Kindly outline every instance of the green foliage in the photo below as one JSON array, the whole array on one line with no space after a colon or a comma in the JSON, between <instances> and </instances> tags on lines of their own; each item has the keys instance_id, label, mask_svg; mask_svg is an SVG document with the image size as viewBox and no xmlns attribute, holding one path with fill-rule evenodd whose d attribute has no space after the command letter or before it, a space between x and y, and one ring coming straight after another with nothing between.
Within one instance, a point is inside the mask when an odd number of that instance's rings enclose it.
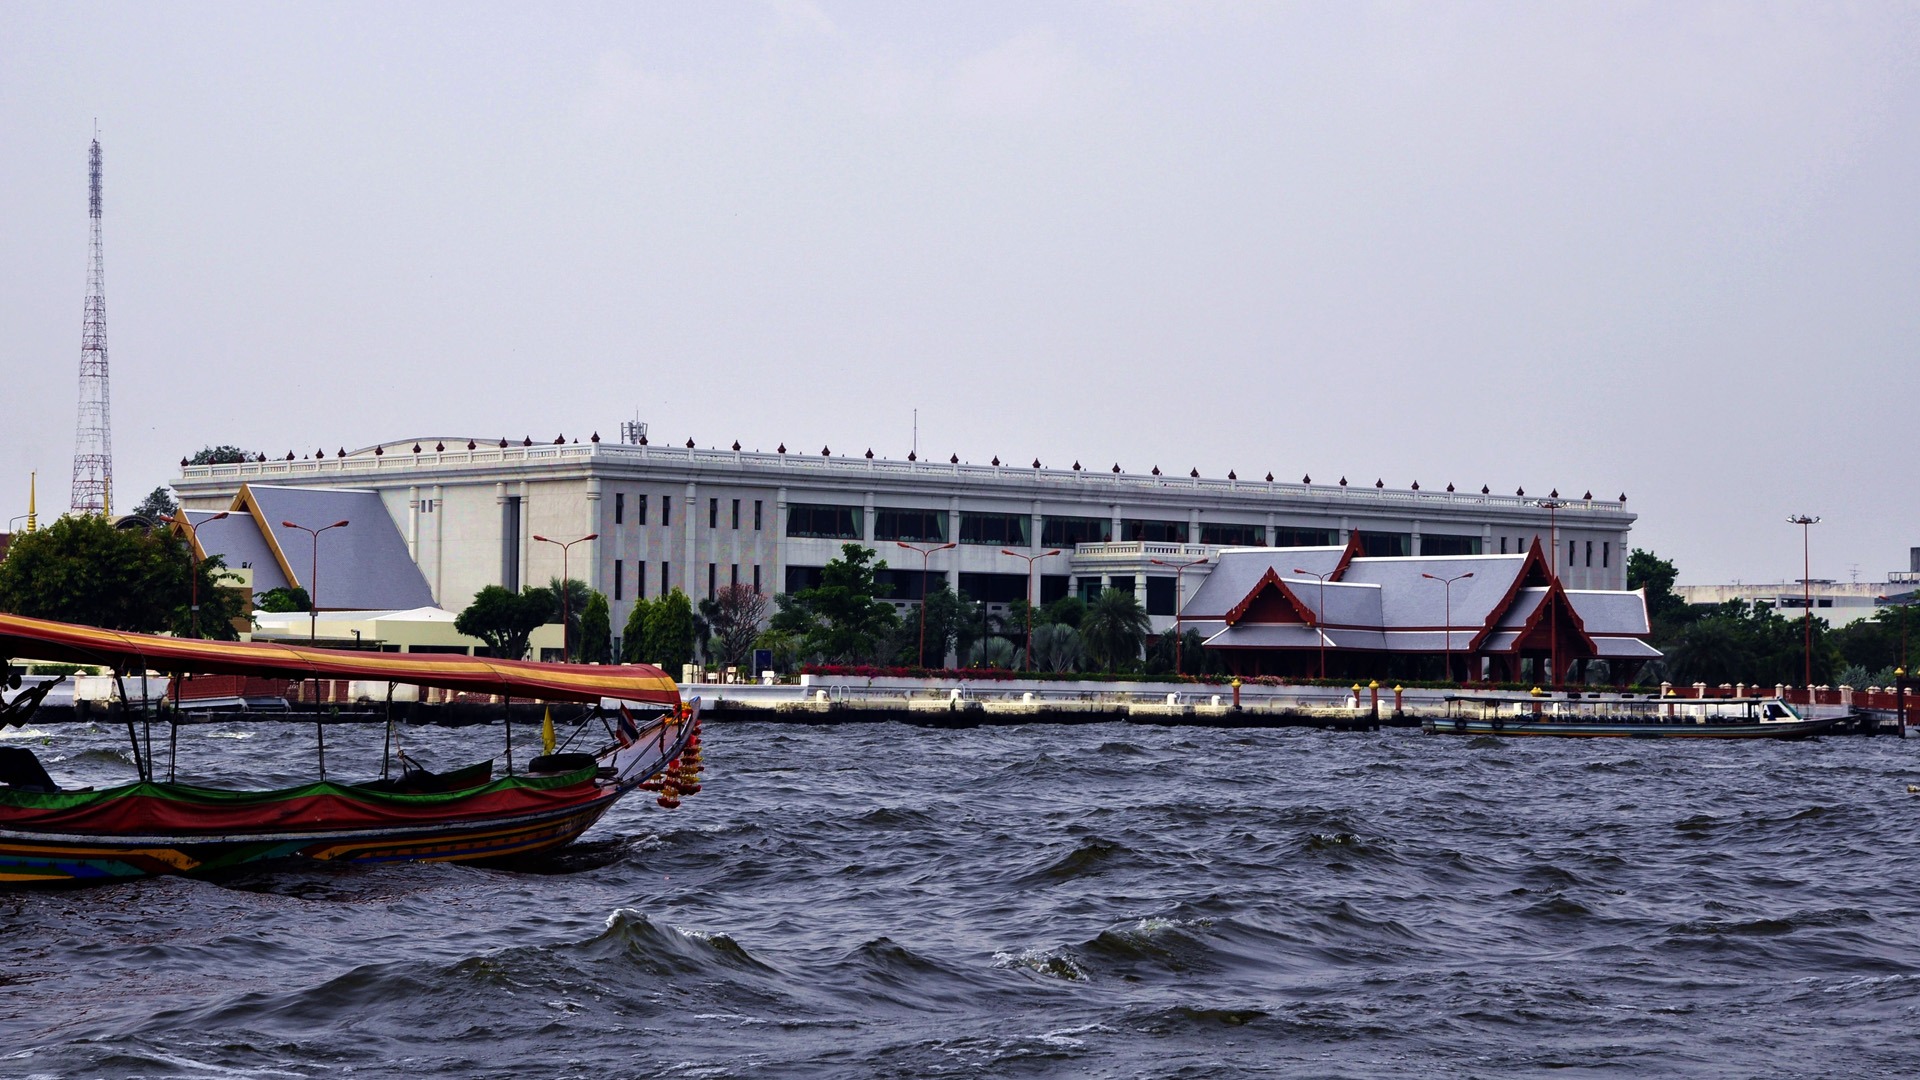
<instances>
[{"instance_id":1,"label":"green foliage","mask_svg":"<svg viewBox=\"0 0 1920 1080\"><path fill-rule=\"evenodd\" d=\"M132 514L146 519L157 524L177 511L178 503L169 488L163 485L155 488L138 504L132 509Z\"/></svg>"},{"instance_id":2,"label":"green foliage","mask_svg":"<svg viewBox=\"0 0 1920 1080\"><path fill-rule=\"evenodd\" d=\"M1654 646L1664 648L1663 643L1673 640L1680 630L1700 616L1701 612L1693 610L1674 590L1678 570L1673 562L1659 558L1653 552L1633 548L1627 560L1627 586L1629 590L1644 589Z\"/></svg>"},{"instance_id":3,"label":"green foliage","mask_svg":"<svg viewBox=\"0 0 1920 1080\"><path fill-rule=\"evenodd\" d=\"M1043 621L1048 624L1064 625L1080 630L1088 610L1088 604L1077 596L1068 595L1046 604L1040 613L1044 618L1036 621L1036 625Z\"/></svg>"},{"instance_id":4,"label":"green foliage","mask_svg":"<svg viewBox=\"0 0 1920 1080\"><path fill-rule=\"evenodd\" d=\"M621 660L630 663L652 663L646 627L655 602L642 598L636 598L624 626L621 645Z\"/></svg>"},{"instance_id":5,"label":"green foliage","mask_svg":"<svg viewBox=\"0 0 1920 1080\"><path fill-rule=\"evenodd\" d=\"M585 582L570 578L563 582L559 577L553 577L544 591L552 597L553 609L548 622L561 622L564 613L566 624L563 635L566 651L565 655L570 658L578 654L582 619L592 591Z\"/></svg>"},{"instance_id":6,"label":"green foliage","mask_svg":"<svg viewBox=\"0 0 1920 1080\"><path fill-rule=\"evenodd\" d=\"M272 613L306 612L310 610L311 602L306 590L298 586L290 587L276 587L260 595L256 603L259 610Z\"/></svg>"},{"instance_id":7,"label":"green foliage","mask_svg":"<svg viewBox=\"0 0 1920 1080\"><path fill-rule=\"evenodd\" d=\"M1079 665L1084 655L1084 646L1078 629L1063 623L1049 623L1035 626L1032 645L1035 670L1058 673L1074 671Z\"/></svg>"},{"instance_id":8,"label":"green foliage","mask_svg":"<svg viewBox=\"0 0 1920 1080\"><path fill-rule=\"evenodd\" d=\"M1010 670L1016 667L1020 660L1020 655L1011 641L1003 637L992 636L974 645L968 654L972 666Z\"/></svg>"},{"instance_id":9,"label":"green foliage","mask_svg":"<svg viewBox=\"0 0 1920 1080\"><path fill-rule=\"evenodd\" d=\"M1920 644L1920 606L1903 605L1882 607L1872 618L1857 621L1833 632L1832 639L1847 663L1874 673L1904 665L1904 647Z\"/></svg>"},{"instance_id":10,"label":"green foliage","mask_svg":"<svg viewBox=\"0 0 1920 1080\"><path fill-rule=\"evenodd\" d=\"M658 664L672 677L679 678L682 666L693 661L695 634L693 606L687 595L677 587L650 606L646 623L646 643L650 655L646 662Z\"/></svg>"},{"instance_id":11,"label":"green foliage","mask_svg":"<svg viewBox=\"0 0 1920 1080\"><path fill-rule=\"evenodd\" d=\"M918 667L943 667L948 655L971 656L974 642L981 636L981 607L969 598L952 590L943 580L938 588L927 593L924 600L925 630L924 652L917 661ZM919 639L917 620L909 619L906 653L910 655L916 649Z\"/></svg>"},{"instance_id":12,"label":"green foliage","mask_svg":"<svg viewBox=\"0 0 1920 1080\"><path fill-rule=\"evenodd\" d=\"M188 464L193 465L224 464L237 463L251 460L257 456L230 445L223 444L219 446L207 446L189 457Z\"/></svg>"},{"instance_id":13,"label":"green foliage","mask_svg":"<svg viewBox=\"0 0 1920 1080\"><path fill-rule=\"evenodd\" d=\"M1666 680L1683 685L1695 683L1801 684L1805 678L1805 638L1807 626L1800 611L1787 617L1769 607L1738 600L1706 609L1704 614L1680 630L1666 650ZM1830 683L1842 660L1824 620L1812 619L1812 680L1817 684Z\"/></svg>"},{"instance_id":14,"label":"green foliage","mask_svg":"<svg viewBox=\"0 0 1920 1080\"><path fill-rule=\"evenodd\" d=\"M776 629L768 628L755 639L754 648L771 651L773 667L776 671L791 672L800 665L802 643L801 639L790 633Z\"/></svg>"},{"instance_id":15,"label":"green foliage","mask_svg":"<svg viewBox=\"0 0 1920 1080\"><path fill-rule=\"evenodd\" d=\"M1088 606L1080 627L1088 658L1103 671L1127 670L1139 659L1142 645L1151 628L1151 621L1134 593L1118 589L1106 589Z\"/></svg>"},{"instance_id":16,"label":"green foliage","mask_svg":"<svg viewBox=\"0 0 1920 1080\"><path fill-rule=\"evenodd\" d=\"M874 572L886 568L886 562L877 560L875 551L850 542L842 546L842 556L823 567L820 586L776 599L782 609L773 619L773 628L802 637L804 654L836 662L858 662L869 658L900 629L900 620L893 606L879 599Z\"/></svg>"},{"instance_id":17,"label":"green foliage","mask_svg":"<svg viewBox=\"0 0 1920 1080\"><path fill-rule=\"evenodd\" d=\"M192 567L186 542L165 529L117 529L100 515L69 515L36 532L15 536L5 562L0 562L0 609L19 615L135 632L188 631L194 577L198 575L202 634L228 638L235 636L229 620L242 612L242 602L217 584L225 566L217 557L204 560Z\"/></svg>"},{"instance_id":18,"label":"green foliage","mask_svg":"<svg viewBox=\"0 0 1920 1080\"><path fill-rule=\"evenodd\" d=\"M527 657L530 635L534 630L550 621L554 610L554 598L547 589L531 588L518 594L499 586L487 586L478 592L473 601L455 620L456 631L485 641L494 657L517 660Z\"/></svg>"},{"instance_id":19,"label":"green foliage","mask_svg":"<svg viewBox=\"0 0 1920 1080\"><path fill-rule=\"evenodd\" d=\"M747 584L723 586L713 598L700 601L699 610L709 632L710 655L721 666L744 667L747 663L770 606L770 600Z\"/></svg>"},{"instance_id":20,"label":"green foliage","mask_svg":"<svg viewBox=\"0 0 1920 1080\"><path fill-rule=\"evenodd\" d=\"M604 664L612 662L610 611L606 596L596 591L590 591L584 610L580 616L580 630L576 659L583 663Z\"/></svg>"}]
</instances>

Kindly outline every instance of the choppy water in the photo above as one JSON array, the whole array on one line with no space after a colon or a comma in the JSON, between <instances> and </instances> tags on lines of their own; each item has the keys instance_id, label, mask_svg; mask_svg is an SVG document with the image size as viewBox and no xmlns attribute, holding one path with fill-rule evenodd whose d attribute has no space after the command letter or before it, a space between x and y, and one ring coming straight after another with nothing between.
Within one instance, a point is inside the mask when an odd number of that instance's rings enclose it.
<instances>
[{"instance_id":1,"label":"choppy water","mask_svg":"<svg viewBox=\"0 0 1920 1080\"><path fill-rule=\"evenodd\" d=\"M1041 726L939 732L895 726L708 726L706 790L673 813L629 798L565 857L535 873L434 865L297 869L224 881L154 880L82 890L0 894L0 1076L907 1077L1171 1077L1453 1075L1912 1076L1920 1073L1920 848L1915 839L1920 742L1843 738L1793 744L1464 740L1415 734ZM182 762L222 760L269 783L298 773L310 728L190 729ZM100 783L126 775L115 731L71 727L28 738L58 777ZM497 745L498 731L432 729L408 737L440 766L475 759ZM330 766L365 773L377 760L379 730L360 727L330 739Z\"/></svg>"}]
</instances>

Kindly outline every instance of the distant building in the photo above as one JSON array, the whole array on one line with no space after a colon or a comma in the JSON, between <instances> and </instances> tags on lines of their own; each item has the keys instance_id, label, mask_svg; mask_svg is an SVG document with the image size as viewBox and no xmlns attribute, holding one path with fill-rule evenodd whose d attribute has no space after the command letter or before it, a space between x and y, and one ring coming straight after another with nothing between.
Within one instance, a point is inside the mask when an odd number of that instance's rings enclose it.
<instances>
[{"instance_id":1,"label":"distant building","mask_svg":"<svg viewBox=\"0 0 1920 1080\"><path fill-rule=\"evenodd\" d=\"M1887 605L1913 603L1920 592L1920 547L1910 549L1910 570L1889 572L1885 582L1839 582L1825 579L1795 580L1785 582L1675 587L1675 593L1691 605L1717 605L1737 600L1770 607L1797 618L1811 604L1813 614L1835 628L1873 616L1876 610Z\"/></svg>"},{"instance_id":2,"label":"distant building","mask_svg":"<svg viewBox=\"0 0 1920 1080\"><path fill-rule=\"evenodd\" d=\"M609 598L616 634L635 600L678 587L698 601L725 585L744 584L768 594L808 587L848 541L875 548L890 568L881 576L896 603L911 607L922 595L921 555L900 545L948 546L927 558L928 577L999 609L1018 597L1038 602L1115 587L1136 592L1161 630L1172 623L1181 583L1175 566L1234 547L1356 544L1368 557L1513 554L1548 545L1561 579L1574 588L1623 588L1633 516L1620 501L1582 497L1544 506L1538 497L1185 475L946 461L655 446L636 430L626 442L420 438L302 458L184 467L174 486L185 506L199 512L229 509L243 492L331 491L354 496L353 508L312 506L289 518L311 526L347 516L357 523L322 540L321 605L346 605L331 588L358 558L343 543L377 503L399 541L380 550L381 593L401 586L395 553L418 569L419 603L355 595L353 602L398 610L430 602L457 612L485 585L540 585L562 574L561 542L598 535L571 549L567 570ZM249 515L265 525L250 560L295 581L307 551L304 536L285 537L276 511ZM1211 566L1202 564L1183 575L1189 595Z\"/></svg>"}]
</instances>

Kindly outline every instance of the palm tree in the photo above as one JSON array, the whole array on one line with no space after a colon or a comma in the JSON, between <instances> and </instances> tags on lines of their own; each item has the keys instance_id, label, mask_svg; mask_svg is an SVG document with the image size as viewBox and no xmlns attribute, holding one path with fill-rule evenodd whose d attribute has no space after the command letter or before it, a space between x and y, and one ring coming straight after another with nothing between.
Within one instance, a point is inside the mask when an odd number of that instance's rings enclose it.
<instances>
[{"instance_id":1,"label":"palm tree","mask_svg":"<svg viewBox=\"0 0 1920 1080\"><path fill-rule=\"evenodd\" d=\"M1132 592L1111 588L1102 591L1089 606L1080 628L1086 651L1091 659L1104 671L1115 671L1139 658L1142 645L1151 628L1151 622L1140 602Z\"/></svg>"},{"instance_id":2,"label":"palm tree","mask_svg":"<svg viewBox=\"0 0 1920 1080\"><path fill-rule=\"evenodd\" d=\"M1071 626L1060 623L1051 623L1036 626L1033 631L1033 651L1035 664L1038 669L1051 672L1073 671L1079 664L1083 654L1083 641L1078 631Z\"/></svg>"}]
</instances>

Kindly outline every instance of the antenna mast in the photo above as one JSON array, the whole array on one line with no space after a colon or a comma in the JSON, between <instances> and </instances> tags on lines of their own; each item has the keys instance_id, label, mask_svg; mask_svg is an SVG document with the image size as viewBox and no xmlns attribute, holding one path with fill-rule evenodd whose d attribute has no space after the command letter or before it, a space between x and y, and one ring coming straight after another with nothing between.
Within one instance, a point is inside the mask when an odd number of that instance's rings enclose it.
<instances>
[{"instance_id":1,"label":"antenna mast","mask_svg":"<svg viewBox=\"0 0 1920 1080\"><path fill-rule=\"evenodd\" d=\"M102 153L96 130L89 157L91 246L87 294L84 307L82 353L79 374L79 403L75 453L72 472L71 509L74 513L108 513L112 475L107 338L105 320L103 243L102 238Z\"/></svg>"}]
</instances>

